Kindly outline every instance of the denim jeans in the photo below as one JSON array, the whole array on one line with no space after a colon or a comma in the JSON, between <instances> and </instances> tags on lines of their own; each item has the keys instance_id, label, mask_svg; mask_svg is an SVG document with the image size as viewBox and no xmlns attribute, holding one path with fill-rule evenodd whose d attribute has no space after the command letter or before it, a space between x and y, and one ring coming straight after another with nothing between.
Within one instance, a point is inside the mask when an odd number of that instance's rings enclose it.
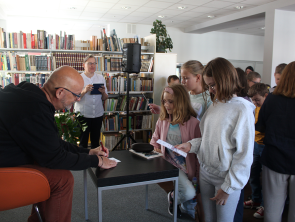
<instances>
[{"instance_id":1,"label":"denim jeans","mask_svg":"<svg viewBox=\"0 0 295 222\"><path fill-rule=\"evenodd\" d=\"M252 200L255 202L261 202L261 206L264 206L263 202L262 191L262 186L260 180L260 174L262 170L262 165L260 161L261 155L265 145L254 142L253 161L253 163L251 167L250 181L250 185L252 190Z\"/></svg>"}]
</instances>

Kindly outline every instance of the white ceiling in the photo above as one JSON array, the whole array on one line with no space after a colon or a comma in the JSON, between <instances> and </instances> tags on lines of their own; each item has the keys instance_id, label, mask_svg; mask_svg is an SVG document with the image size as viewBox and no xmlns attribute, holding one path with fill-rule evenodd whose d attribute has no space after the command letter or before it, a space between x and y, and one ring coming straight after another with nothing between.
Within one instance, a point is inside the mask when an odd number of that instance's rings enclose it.
<instances>
[{"instance_id":1,"label":"white ceiling","mask_svg":"<svg viewBox=\"0 0 295 222\"><path fill-rule=\"evenodd\" d=\"M107 24L107 22L117 22L139 24L147 24L152 25L152 22L156 19L162 20L164 24L168 27L184 28L209 21L220 19L221 17L236 13L276 1L274 0L49 0L14 0L10 1L6 0L0 0L0 9L9 17L14 17L31 16L40 18L71 19L78 21L81 23L88 21L98 21L95 23ZM235 27L231 26L220 31L256 35L264 35L264 30L259 28L264 27L264 16L261 16L255 20L249 21L245 24L239 24ZM244 8L240 10L236 9L235 6L243 6ZM178 9L179 6L187 7L182 10ZM210 19L207 15L214 15L215 17ZM158 18L159 14L165 16L164 18ZM128 9L122 9L123 6L131 8Z\"/></svg>"}]
</instances>

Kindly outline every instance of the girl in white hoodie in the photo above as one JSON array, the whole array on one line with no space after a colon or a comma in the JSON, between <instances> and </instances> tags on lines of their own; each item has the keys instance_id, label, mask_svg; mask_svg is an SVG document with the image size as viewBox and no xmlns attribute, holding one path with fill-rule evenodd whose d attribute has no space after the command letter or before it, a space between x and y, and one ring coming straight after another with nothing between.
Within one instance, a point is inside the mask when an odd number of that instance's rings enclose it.
<instances>
[{"instance_id":1,"label":"girl in white hoodie","mask_svg":"<svg viewBox=\"0 0 295 222\"><path fill-rule=\"evenodd\" d=\"M185 152L196 153L200 164L200 187L206 222L226 222L233 221L234 216L241 190L246 184L249 178L251 165L253 160L253 143L255 134L253 113L255 106L247 100L236 95L242 88L240 84L236 70L230 62L223 58L216 58L208 63L203 70L204 88L209 88L210 95L213 103L204 115L200 123L200 128L202 137L191 140L175 147Z\"/></svg>"}]
</instances>

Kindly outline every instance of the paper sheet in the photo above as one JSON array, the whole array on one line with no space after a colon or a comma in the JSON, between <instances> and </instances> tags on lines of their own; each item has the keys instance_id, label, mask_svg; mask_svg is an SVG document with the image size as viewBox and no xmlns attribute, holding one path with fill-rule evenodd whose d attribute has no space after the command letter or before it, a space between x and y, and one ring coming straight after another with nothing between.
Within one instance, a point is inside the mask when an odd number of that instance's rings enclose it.
<instances>
[{"instance_id":1,"label":"paper sheet","mask_svg":"<svg viewBox=\"0 0 295 222\"><path fill-rule=\"evenodd\" d=\"M117 163L120 162L121 162L121 161L115 158L109 158L109 160L113 160L117 162Z\"/></svg>"},{"instance_id":2,"label":"paper sheet","mask_svg":"<svg viewBox=\"0 0 295 222\"><path fill-rule=\"evenodd\" d=\"M187 153L184 152L176 148L172 145L162 140L158 139L157 142L158 144L162 145L167 148L170 149L175 152L186 158L187 157Z\"/></svg>"}]
</instances>

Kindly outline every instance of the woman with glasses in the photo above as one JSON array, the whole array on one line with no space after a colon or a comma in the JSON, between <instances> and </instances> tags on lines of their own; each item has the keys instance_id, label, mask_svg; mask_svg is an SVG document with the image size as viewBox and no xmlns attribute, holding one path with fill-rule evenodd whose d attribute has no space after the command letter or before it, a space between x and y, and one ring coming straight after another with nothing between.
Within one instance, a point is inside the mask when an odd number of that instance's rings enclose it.
<instances>
[{"instance_id":1,"label":"woman with glasses","mask_svg":"<svg viewBox=\"0 0 295 222\"><path fill-rule=\"evenodd\" d=\"M203 70L204 89L209 89L210 95L213 103L207 110L200 123L200 128L202 137L191 140L175 147L185 152L196 153L200 164L200 188L205 215L205 222L226 222L233 221L235 213L240 196L241 189L247 184L250 174L250 170L253 159L253 144L255 133L253 112L255 107L252 103L237 95L242 89L236 70L230 62L223 58L216 58L208 63Z\"/></svg>"},{"instance_id":2,"label":"woman with glasses","mask_svg":"<svg viewBox=\"0 0 295 222\"><path fill-rule=\"evenodd\" d=\"M81 129L80 144L81 147L87 148L88 146L89 132L90 134L91 148L95 148L99 146L100 136L100 131L102 123L103 117L104 112L103 103L108 97L105 80L103 76L99 74L95 74L96 68L96 58L92 55L90 55L85 58L83 63L84 71L81 75L84 81L84 87L81 93L81 100L75 103L75 111L80 112L83 116L80 120L86 122L87 126L86 130L83 132ZM104 86L98 88L99 94L93 94L90 92L94 89L92 85L96 83L103 83Z\"/></svg>"}]
</instances>

